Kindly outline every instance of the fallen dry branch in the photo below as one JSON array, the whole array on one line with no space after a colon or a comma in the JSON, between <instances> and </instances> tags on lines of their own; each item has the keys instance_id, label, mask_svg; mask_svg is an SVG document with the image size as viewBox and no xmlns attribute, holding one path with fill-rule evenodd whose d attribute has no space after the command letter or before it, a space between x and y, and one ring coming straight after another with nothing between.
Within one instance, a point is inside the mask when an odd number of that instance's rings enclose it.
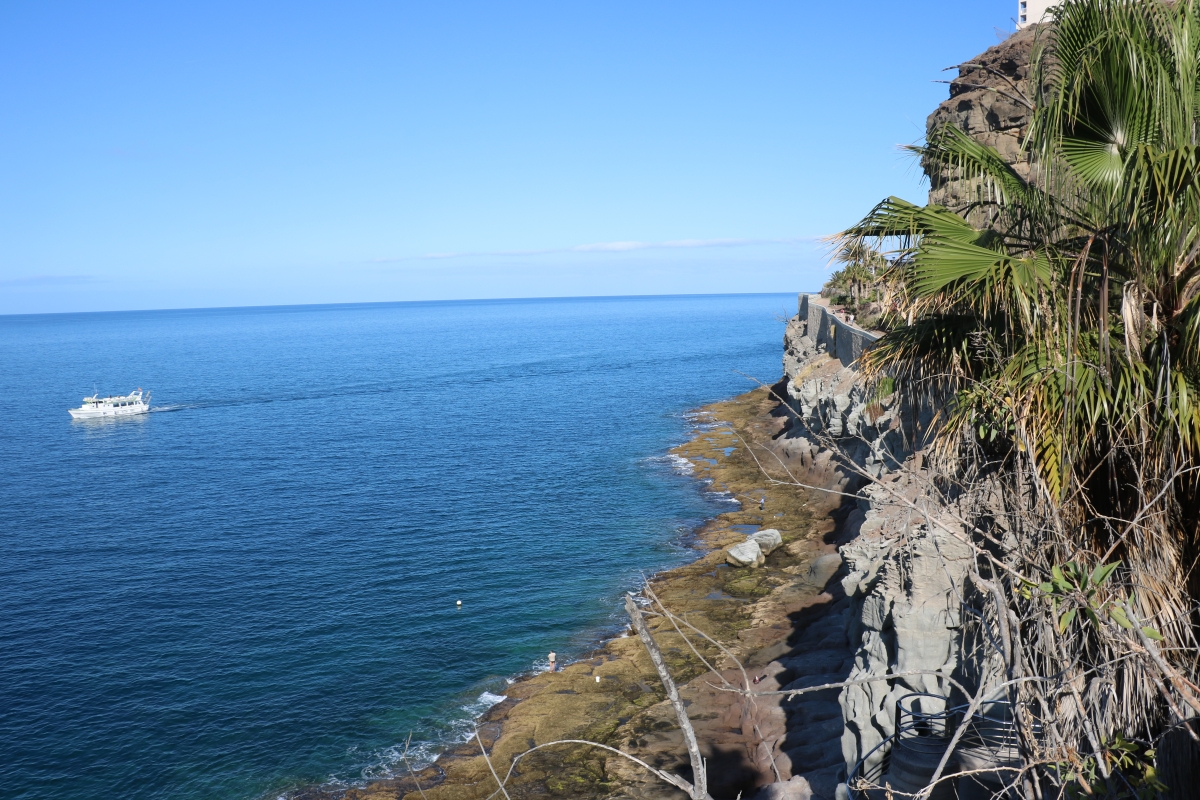
<instances>
[{"instance_id":1,"label":"fallen dry branch","mask_svg":"<svg viewBox=\"0 0 1200 800\"><path fill-rule=\"evenodd\" d=\"M707 778L705 762L700 752L694 729L691 724L673 679L666 665L661 652L645 624L641 611L631 595L626 595L625 606L635 630L648 652L678 719L693 770L694 782L688 789L691 800L712 800L707 791Z\"/></svg>"}]
</instances>

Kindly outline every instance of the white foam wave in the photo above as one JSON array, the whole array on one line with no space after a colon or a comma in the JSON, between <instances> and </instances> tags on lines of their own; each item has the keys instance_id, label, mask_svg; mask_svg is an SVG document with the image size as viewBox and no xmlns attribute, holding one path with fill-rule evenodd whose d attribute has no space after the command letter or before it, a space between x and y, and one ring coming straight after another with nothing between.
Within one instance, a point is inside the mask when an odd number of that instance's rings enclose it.
<instances>
[{"instance_id":1,"label":"white foam wave","mask_svg":"<svg viewBox=\"0 0 1200 800\"><path fill-rule=\"evenodd\" d=\"M642 596L640 592L636 593L631 592L630 594L636 605L643 608L648 607L653 603L647 598Z\"/></svg>"},{"instance_id":2,"label":"white foam wave","mask_svg":"<svg viewBox=\"0 0 1200 800\"><path fill-rule=\"evenodd\" d=\"M694 465L687 459L675 454L669 454L666 458L676 472L685 475L692 475L694 472Z\"/></svg>"},{"instance_id":3,"label":"white foam wave","mask_svg":"<svg viewBox=\"0 0 1200 800\"><path fill-rule=\"evenodd\" d=\"M374 751L360 771L357 781L348 782L337 776L329 776L323 785L334 788L348 788L352 786L362 786L372 781L392 778L399 774L405 774L409 769L420 770L433 764L439 755L450 745L465 743L473 736L479 717L489 709L505 699L504 695L485 690L472 700L462 704L454 718L445 721L447 725L442 734L425 741L402 742ZM359 748L355 747L349 748L348 753L352 754Z\"/></svg>"},{"instance_id":4,"label":"white foam wave","mask_svg":"<svg viewBox=\"0 0 1200 800\"><path fill-rule=\"evenodd\" d=\"M485 691L477 698L475 705L485 704L485 710L501 702L506 699L504 695L500 695Z\"/></svg>"},{"instance_id":5,"label":"white foam wave","mask_svg":"<svg viewBox=\"0 0 1200 800\"><path fill-rule=\"evenodd\" d=\"M685 475L692 475L694 472L694 465L687 459L675 454L668 454L669 462L674 470L679 473Z\"/></svg>"},{"instance_id":6,"label":"white foam wave","mask_svg":"<svg viewBox=\"0 0 1200 800\"><path fill-rule=\"evenodd\" d=\"M363 768L359 774L362 782L393 778L399 770L407 770L410 765L413 770L420 770L433 763L443 748L434 742L414 742L407 745L403 743L390 746L379 752L374 762ZM336 787L340 785L349 788L349 784L331 778L325 785Z\"/></svg>"},{"instance_id":7,"label":"white foam wave","mask_svg":"<svg viewBox=\"0 0 1200 800\"><path fill-rule=\"evenodd\" d=\"M683 414L683 418L693 426L693 433L708 432L718 430L727 430L733 428L729 422L716 419L714 412L702 411L695 411Z\"/></svg>"},{"instance_id":8,"label":"white foam wave","mask_svg":"<svg viewBox=\"0 0 1200 800\"><path fill-rule=\"evenodd\" d=\"M705 493L706 497L716 502L723 502L741 505L740 501L735 497L733 493L726 491L709 491Z\"/></svg>"},{"instance_id":9,"label":"white foam wave","mask_svg":"<svg viewBox=\"0 0 1200 800\"><path fill-rule=\"evenodd\" d=\"M686 476L691 476L694 472L694 465L687 459L672 453L668 453L660 456L655 456L644 459L646 462L667 464L675 473Z\"/></svg>"}]
</instances>

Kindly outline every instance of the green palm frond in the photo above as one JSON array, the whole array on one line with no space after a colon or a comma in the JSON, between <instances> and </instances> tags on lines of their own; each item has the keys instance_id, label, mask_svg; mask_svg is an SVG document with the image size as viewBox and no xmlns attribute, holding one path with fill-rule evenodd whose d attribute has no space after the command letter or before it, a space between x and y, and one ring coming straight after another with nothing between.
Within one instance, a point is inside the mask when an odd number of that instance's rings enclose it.
<instances>
[{"instance_id":1,"label":"green palm frond","mask_svg":"<svg viewBox=\"0 0 1200 800\"><path fill-rule=\"evenodd\" d=\"M1024 214L1036 216L1049 210L1046 206L1053 202L1052 198L1027 181L995 150L973 139L953 124L947 123L932 131L924 147L910 147L910 151L923 158L929 168L938 169L950 175L957 174L961 179L977 182L988 200L1003 208L1018 208Z\"/></svg>"}]
</instances>

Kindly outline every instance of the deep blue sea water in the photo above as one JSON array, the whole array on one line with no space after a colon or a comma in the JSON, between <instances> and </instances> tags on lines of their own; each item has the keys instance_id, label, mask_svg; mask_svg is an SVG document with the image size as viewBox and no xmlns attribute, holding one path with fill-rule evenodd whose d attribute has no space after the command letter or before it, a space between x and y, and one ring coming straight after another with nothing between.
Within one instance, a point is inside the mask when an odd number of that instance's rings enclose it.
<instances>
[{"instance_id":1,"label":"deep blue sea water","mask_svg":"<svg viewBox=\"0 0 1200 800\"><path fill-rule=\"evenodd\" d=\"M620 620L620 595L647 573L687 560L686 535L727 503L673 470L665 452L689 434L688 409L754 388L738 371L769 381L779 376L782 318L794 312L794 294L314 306L0 317L0 499L0 795L9 798L262 798L308 782L354 782L386 773L410 730L424 757L464 732L511 676L533 668L550 651L578 655ZM138 419L74 422L65 412L86 394L125 392L139 386L152 390L155 411Z\"/></svg>"}]
</instances>

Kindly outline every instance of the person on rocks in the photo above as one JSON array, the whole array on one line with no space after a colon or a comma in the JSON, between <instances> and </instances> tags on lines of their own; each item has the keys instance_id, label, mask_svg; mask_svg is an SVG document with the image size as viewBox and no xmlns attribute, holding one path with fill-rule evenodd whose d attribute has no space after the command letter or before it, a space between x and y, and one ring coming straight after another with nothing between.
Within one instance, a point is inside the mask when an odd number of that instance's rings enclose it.
<instances>
[{"instance_id":1,"label":"person on rocks","mask_svg":"<svg viewBox=\"0 0 1200 800\"><path fill-rule=\"evenodd\" d=\"M553 672L557 672L556 656L556 652L550 652L548 656L549 666L549 671Z\"/></svg>"}]
</instances>

